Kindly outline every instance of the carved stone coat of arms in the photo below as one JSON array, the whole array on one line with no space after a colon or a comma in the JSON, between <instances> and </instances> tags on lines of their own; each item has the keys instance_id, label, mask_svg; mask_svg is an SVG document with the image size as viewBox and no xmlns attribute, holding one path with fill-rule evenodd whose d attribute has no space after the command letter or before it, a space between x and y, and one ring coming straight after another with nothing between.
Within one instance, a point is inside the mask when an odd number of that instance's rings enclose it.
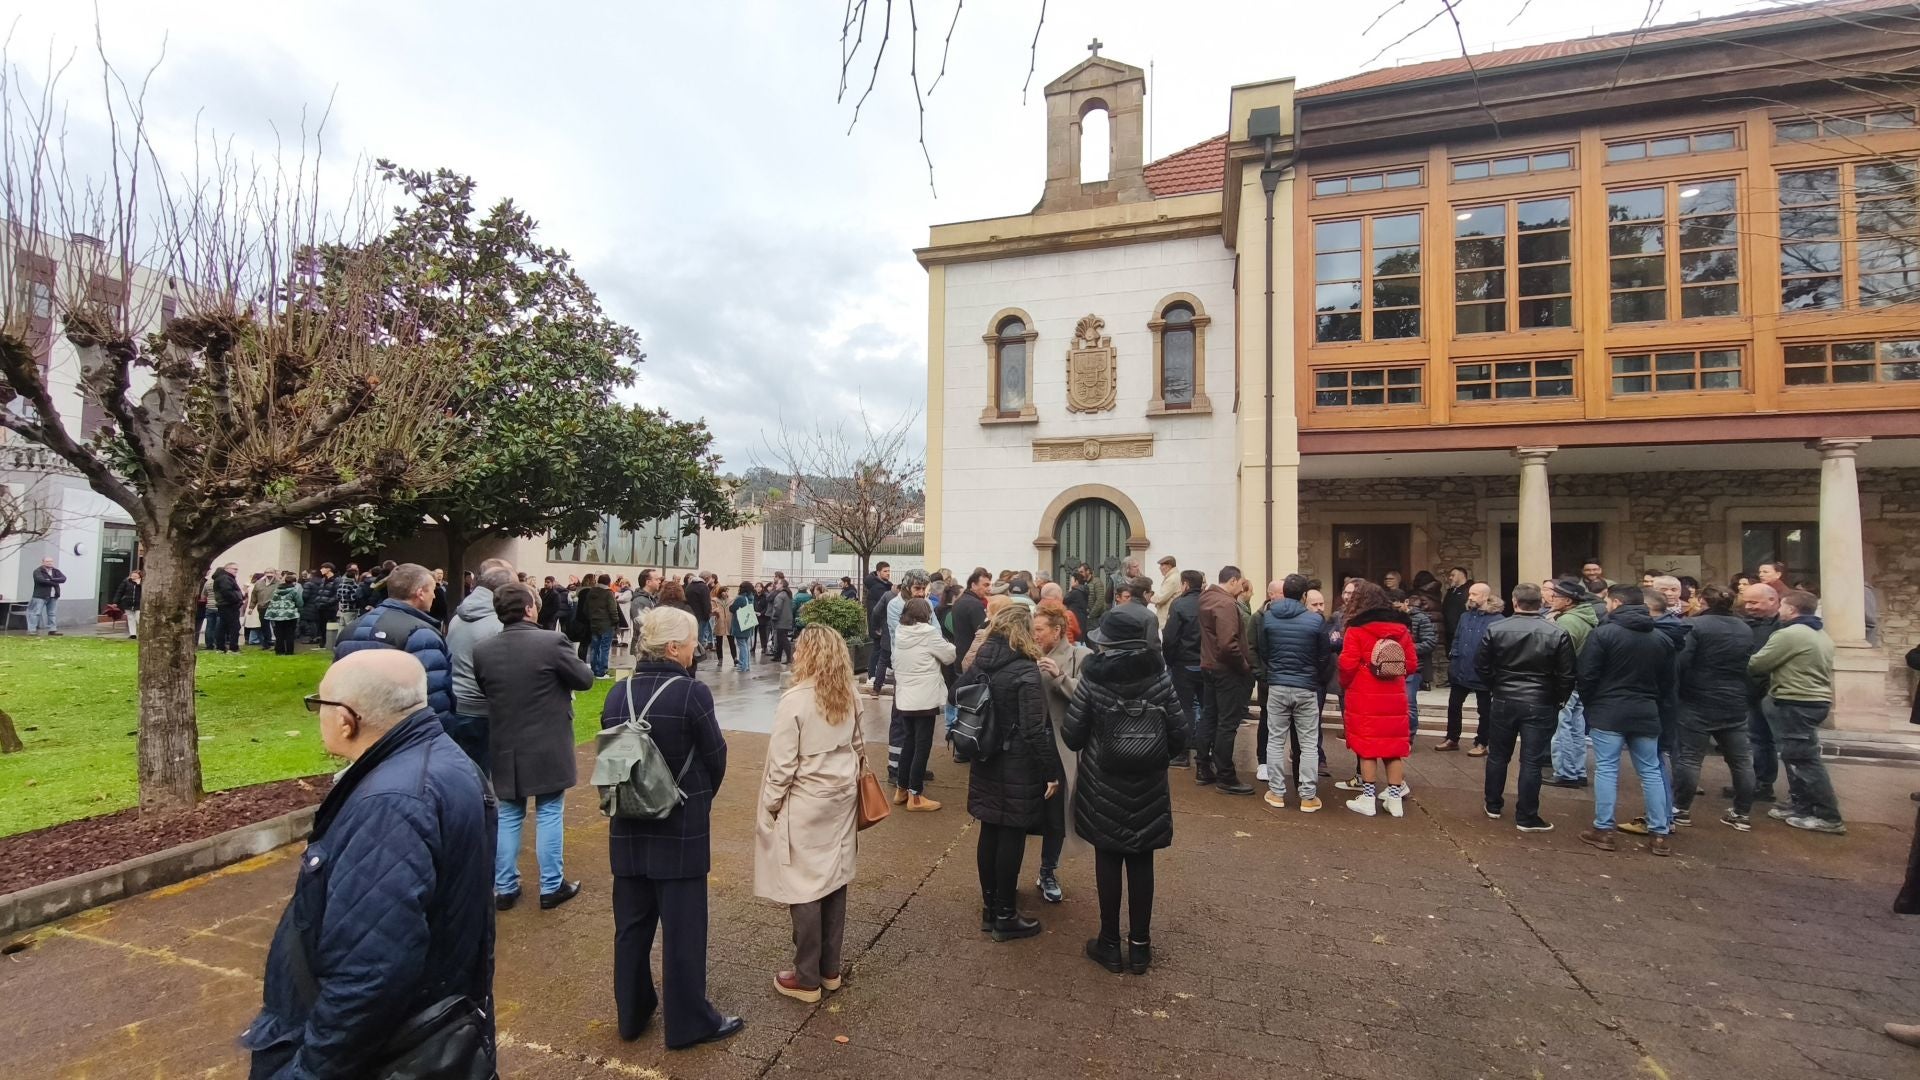
<instances>
[{"instance_id":1,"label":"carved stone coat of arms","mask_svg":"<svg viewBox=\"0 0 1920 1080\"><path fill-rule=\"evenodd\" d=\"M1104 320L1091 314L1078 321L1068 356L1067 372L1068 408L1074 412L1097 412L1114 408L1117 394L1117 358L1109 337L1103 335Z\"/></svg>"}]
</instances>

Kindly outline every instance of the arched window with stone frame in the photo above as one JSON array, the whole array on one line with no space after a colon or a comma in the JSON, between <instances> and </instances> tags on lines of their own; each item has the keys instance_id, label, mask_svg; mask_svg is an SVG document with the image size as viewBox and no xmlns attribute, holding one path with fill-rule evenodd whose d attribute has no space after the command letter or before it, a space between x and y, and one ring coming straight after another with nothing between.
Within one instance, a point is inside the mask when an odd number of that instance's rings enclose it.
<instances>
[{"instance_id":1,"label":"arched window with stone frame","mask_svg":"<svg viewBox=\"0 0 1920 1080\"><path fill-rule=\"evenodd\" d=\"M981 423L1020 423L1037 421L1037 412L1033 403L1034 344L1038 337L1032 318L1020 309L1008 308L996 313L983 336L987 349L987 401L981 416Z\"/></svg>"},{"instance_id":2,"label":"arched window with stone frame","mask_svg":"<svg viewBox=\"0 0 1920 1080\"><path fill-rule=\"evenodd\" d=\"M1155 308L1155 317L1147 323L1153 339L1153 395L1148 404L1148 415L1208 414L1212 410L1205 386L1206 363L1205 338L1210 319L1199 299L1188 293L1176 293L1163 299Z\"/></svg>"}]
</instances>

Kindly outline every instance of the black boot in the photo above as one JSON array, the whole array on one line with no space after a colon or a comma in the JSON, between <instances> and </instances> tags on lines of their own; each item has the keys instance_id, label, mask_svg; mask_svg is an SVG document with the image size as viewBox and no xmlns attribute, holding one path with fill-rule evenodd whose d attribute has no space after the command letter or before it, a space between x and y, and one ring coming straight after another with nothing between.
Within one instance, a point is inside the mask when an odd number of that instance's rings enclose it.
<instances>
[{"instance_id":1,"label":"black boot","mask_svg":"<svg viewBox=\"0 0 1920 1080\"><path fill-rule=\"evenodd\" d=\"M985 933L991 933L994 928L994 919L990 906L983 903L981 914L980 932Z\"/></svg>"},{"instance_id":2,"label":"black boot","mask_svg":"<svg viewBox=\"0 0 1920 1080\"><path fill-rule=\"evenodd\" d=\"M1127 969L1134 975L1142 975L1146 974L1151 964L1152 958L1150 942L1138 942L1129 940L1128 949Z\"/></svg>"},{"instance_id":3,"label":"black boot","mask_svg":"<svg viewBox=\"0 0 1920 1080\"><path fill-rule=\"evenodd\" d=\"M991 934L994 941L1001 942L1034 936L1040 932L1042 927L1040 922L1020 915L1015 907L1010 904L1001 907L996 912Z\"/></svg>"},{"instance_id":4,"label":"black boot","mask_svg":"<svg viewBox=\"0 0 1920 1080\"><path fill-rule=\"evenodd\" d=\"M1085 947L1085 955L1090 959L1112 973L1121 974L1127 969L1122 960L1120 946L1117 940L1110 941L1097 937L1087 941Z\"/></svg>"}]
</instances>

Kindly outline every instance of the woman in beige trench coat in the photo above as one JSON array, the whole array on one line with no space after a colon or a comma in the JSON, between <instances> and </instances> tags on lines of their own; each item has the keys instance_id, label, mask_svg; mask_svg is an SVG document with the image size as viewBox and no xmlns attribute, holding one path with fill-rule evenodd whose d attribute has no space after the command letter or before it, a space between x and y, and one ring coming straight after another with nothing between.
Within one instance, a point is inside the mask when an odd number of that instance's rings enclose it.
<instances>
[{"instance_id":1,"label":"woman in beige trench coat","mask_svg":"<svg viewBox=\"0 0 1920 1080\"><path fill-rule=\"evenodd\" d=\"M837 990L841 984L847 889L855 874L856 824L860 759L864 750L855 684L848 649L837 632L821 625L803 630L794 648L793 686L780 698L770 736L757 812L755 894L790 906L796 955L793 968L775 975L777 992L804 1002L818 1002L824 990Z\"/></svg>"}]
</instances>

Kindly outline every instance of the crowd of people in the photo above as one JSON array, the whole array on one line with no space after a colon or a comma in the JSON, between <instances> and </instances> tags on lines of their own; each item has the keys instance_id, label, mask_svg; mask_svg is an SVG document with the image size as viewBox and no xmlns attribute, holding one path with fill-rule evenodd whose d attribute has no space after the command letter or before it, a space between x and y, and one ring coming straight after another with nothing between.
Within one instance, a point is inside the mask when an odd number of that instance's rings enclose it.
<instances>
[{"instance_id":1,"label":"crowd of people","mask_svg":"<svg viewBox=\"0 0 1920 1080\"><path fill-rule=\"evenodd\" d=\"M938 741L967 772L966 811L976 820L981 932L997 943L1032 937L1043 927L1017 903L1027 840L1040 836L1039 899L1060 902L1062 857L1090 851L1100 919L1084 954L1110 973L1150 971L1156 852L1174 842L1170 779L1177 768L1223 796L1253 795L1235 763L1236 733L1252 722L1267 806L1318 812L1332 707L1354 767L1338 784L1352 813L1400 818L1411 795L1405 768L1418 736L1418 680L1442 674L1450 682L1448 730L1430 749L1485 757L1485 814L1503 819L1517 759L1513 824L1524 832L1552 831L1539 805L1542 785L1592 786L1592 821L1579 840L1611 852L1620 833L1644 833L1651 854L1670 855L1674 828L1690 825L1705 754L1723 756L1733 777L1719 821L1746 833L1757 801L1793 828L1838 835L1846 829L1819 751L1818 727L1830 707L1833 654L1813 596L1771 563L1752 581L1702 587L1657 574L1641 585L1609 582L1599 568L1512 589L1508 606L1458 568L1445 581L1345 578L1333 595L1304 573L1271 582L1257 607L1252 582L1230 565L1208 579L1163 558L1158 584L1128 564L1077 568L1064 583L1028 571L906 572L897 583L886 563L839 593L867 609L869 695L893 681L887 773L894 807L936 813L929 759ZM746 582L732 594L709 573L674 582L647 570L629 591L605 576L536 588L502 560L486 561L452 619L435 615L440 577L414 563L384 568L378 600L340 630L333 665L309 701L328 749L352 761L321 806L295 891L273 945L261 1014L243 1038L261 1075L361 1072L405 1019L460 998L489 1029L493 914L516 906L526 805L533 805L541 909L569 903L582 887L565 873L563 813L576 771L572 697L600 676L622 623L632 629L635 666L605 697L602 731L645 730L675 780L681 801L661 818L611 818L614 996L619 1035L639 1039L659 1016L669 1049L729 1038L745 1025L707 999L708 883L714 798L726 779L729 749L698 661L732 639L737 666L756 653L790 665L753 804L755 893L789 908L795 959L771 978L775 992L812 1003L843 985L847 893L856 875L864 743L853 650L840 631L796 616L827 588ZM1639 778L1645 813L1616 821L1619 760L1627 756ZM284 574L267 601L290 613L299 585ZM655 937L664 942L661 982L649 966ZM1909 888L1920 896L1920 847ZM1477 703L1471 741L1463 710Z\"/></svg>"}]
</instances>

